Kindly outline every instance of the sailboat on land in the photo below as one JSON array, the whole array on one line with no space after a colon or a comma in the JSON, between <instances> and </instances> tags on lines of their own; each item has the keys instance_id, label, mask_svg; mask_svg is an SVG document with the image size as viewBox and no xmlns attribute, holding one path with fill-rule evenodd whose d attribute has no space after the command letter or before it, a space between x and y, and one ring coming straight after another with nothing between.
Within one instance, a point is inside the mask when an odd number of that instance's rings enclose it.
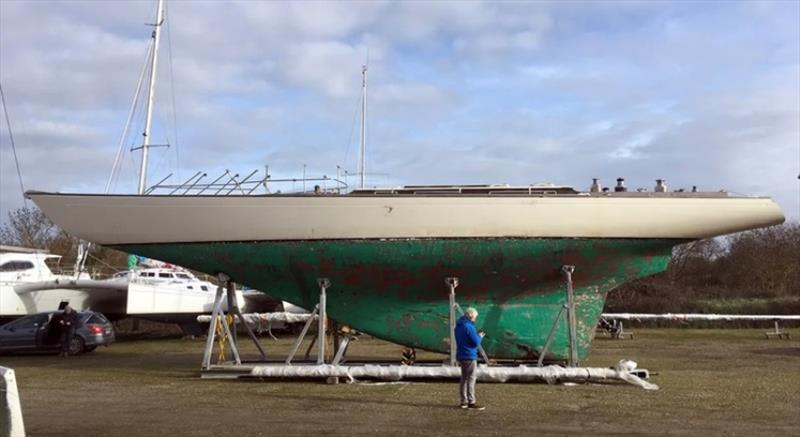
<instances>
[{"instance_id":1,"label":"sailboat on land","mask_svg":"<svg viewBox=\"0 0 800 437\"><path fill-rule=\"evenodd\" d=\"M567 186L447 185L367 189L363 187L344 194L317 193L212 195L206 186L191 185L177 195L143 194L141 182L139 195L62 194L31 191L26 194L63 230L92 242L212 274L223 273L236 281L305 308L313 308L318 298L317 278L328 278L327 307L328 317L380 338L408 346L440 352L449 351L449 292L443 280L458 277L457 301L463 306L475 306L481 314L478 327L488 333L482 344L490 358L533 359L542 355L549 334L567 298L561 266L576 265L573 277L576 307L577 351L581 359L587 355L608 292L623 283L665 270L675 244L782 223L785 217L777 204L769 198L737 196L724 192L667 192L662 183L654 192L627 192L621 184L614 192L594 188L584 193ZM555 338L546 355L554 360L569 358L567 321L556 322Z\"/></svg>"}]
</instances>

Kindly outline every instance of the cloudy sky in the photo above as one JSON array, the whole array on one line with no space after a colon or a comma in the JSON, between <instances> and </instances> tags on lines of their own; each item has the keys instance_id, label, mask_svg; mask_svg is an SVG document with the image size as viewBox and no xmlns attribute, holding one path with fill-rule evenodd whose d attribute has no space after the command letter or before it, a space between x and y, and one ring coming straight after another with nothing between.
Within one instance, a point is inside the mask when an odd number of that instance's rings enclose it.
<instances>
[{"instance_id":1,"label":"cloudy sky","mask_svg":"<svg viewBox=\"0 0 800 437\"><path fill-rule=\"evenodd\" d=\"M368 183L374 185L437 183L561 183L586 189L594 176L609 184L622 175L632 187L652 187L656 178L666 178L670 188L689 187L775 197L792 220L800 216L800 1L669 2L651 1L534 2L424 1L390 2L228 2L171 0L161 48L153 142L172 146L153 150L149 179L153 183L172 172L184 179L199 169L214 177L226 169L243 174L269 165L273 177L299 177L305 164L309 175L335 175L337 166L356 172L361 65L369 55ZM74 192L103 192L148 48L156 1L0 1L0 76L26 189ZM5 120L0 125L0 218L22 203ZM127 139L115 192L135 192L139 155L127 150L141 141L140 115Z\"/></svg>"}]
</instances>

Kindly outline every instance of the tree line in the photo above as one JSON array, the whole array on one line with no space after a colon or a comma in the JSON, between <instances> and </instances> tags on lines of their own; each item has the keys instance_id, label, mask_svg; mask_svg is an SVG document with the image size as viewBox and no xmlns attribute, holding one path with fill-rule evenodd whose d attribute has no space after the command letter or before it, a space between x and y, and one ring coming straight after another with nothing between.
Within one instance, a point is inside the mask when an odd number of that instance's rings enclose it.
<instances>
[{"instance_id":1,"label":"tree line","mask_svg":"<svg viewBox=\"0 0 800 437\"><path fill-rule=\"evenodd\" d=\"M701 240L676 246L667 271L621 285L609 294L606 310L610 312L622 311L633 312L714 312L790 314L800 314L800 223L795 222L771 227L747 231L723 237Z\"/></svg>"},{"instance_id":2,"label":"tree line","mask_svg":"<svg viewBox=\"0 0 800 437\"><path fill-rule=\"evenodd\" d=\"M7 220L0 228L0 245L4 245L45 250L53 254L62 256L59 267L69 269L76 261L80 240L71 236L57 226L36 207L21 207L8 213ZM107 276L127 268L127 254L122 252L96 245L92 245L85 267L88 272Z\"/></svg>"}]
</instances>

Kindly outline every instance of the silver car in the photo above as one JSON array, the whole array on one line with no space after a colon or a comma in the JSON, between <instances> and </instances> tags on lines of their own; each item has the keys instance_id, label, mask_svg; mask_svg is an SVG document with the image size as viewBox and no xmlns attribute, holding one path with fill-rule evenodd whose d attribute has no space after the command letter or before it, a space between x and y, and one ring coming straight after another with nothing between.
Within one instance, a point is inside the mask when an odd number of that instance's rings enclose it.
<instances>
[{"instance_id":1,"label":"silver car","mask_svg":"<svg viewBox=\"0 0 800 437\"><path fill-rule=\"evenodd\" d=\"M21 318L0 326L0 353L49 352L56 353L60 351L60 327L50 323L54 315L63 313L63 311L53 311L35 314ZM81 323L76 329L69 348L69 354L74 355L92 351L101 345L107 346L116 340L112 324L100 313L90 311L78 312Z\"/></svg>"}]
</instances>

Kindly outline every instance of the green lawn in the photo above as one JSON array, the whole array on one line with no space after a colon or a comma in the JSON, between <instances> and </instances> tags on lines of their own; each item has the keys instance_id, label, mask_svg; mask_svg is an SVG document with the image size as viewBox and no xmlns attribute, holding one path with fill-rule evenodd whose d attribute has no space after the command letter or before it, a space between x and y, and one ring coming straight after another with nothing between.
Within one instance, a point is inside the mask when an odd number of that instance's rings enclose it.
<instances>
[{"instance_id":1,"label":"green lawn","mask_svg":"<svg viewBox=\"0 0 800 437\"><path fill-rule=\"evenodd\" d=\"M800 422L800 329L790 330L793 340L765 340L762 330L637 329L635 340L612 340L600 337L594 343L587 366L611 366L626 357L655 373L651 379L662 388L654 392L623 384L583 384L574 386L534 384L478 384L478 399L489 407L484 411L457 410L457 385L453 383L329 384L314 382L265 382L200 379L198 370L204 344L201 340L143 340L118 343L85 355L63 360L53 356L1 356L0 365L16 369L26 428L30 435L150 435L341 435L447 435L582 434L655 434L798 435ZM399 361L401 347L364 338L351 347L350 356L381 357ZM263 338L262 343L273 354L285 354L291 340ZM253 345L245 346L246 354L255 358ZM437 358L435 354L419 354L421 358Z\"/></svg>"}]
</instances>

